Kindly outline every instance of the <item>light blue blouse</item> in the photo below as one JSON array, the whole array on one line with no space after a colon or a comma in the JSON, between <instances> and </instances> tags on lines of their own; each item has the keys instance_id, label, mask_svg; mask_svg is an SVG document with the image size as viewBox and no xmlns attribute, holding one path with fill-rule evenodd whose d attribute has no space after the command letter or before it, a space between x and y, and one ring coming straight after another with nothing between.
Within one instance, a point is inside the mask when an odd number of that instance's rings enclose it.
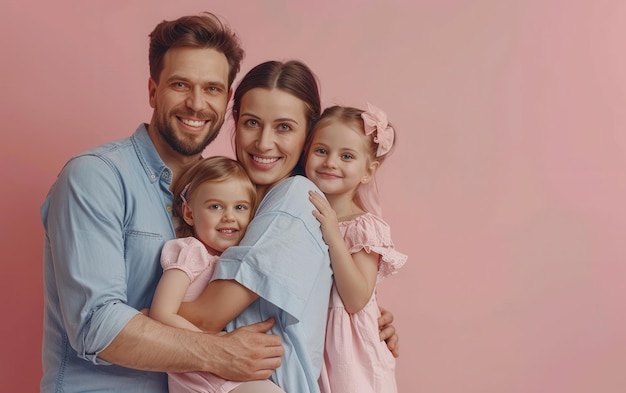
<instances>
[{"instance_id":1,"label":"light blue blouse","mask_svg":"<svg viewBox=\"0 0 626 393\"><path fill-rule=\"evenodd\" d=\"M286 392L319 392L317 381L322 367L325 330L330 291L332 283L332 273L327 245L323 241L319 222L312 214L314 207L308 199L308 190L320 191L307 177L295 176L287 179L272 188L263 199L239 246L230 247L221 255L216 274L217 279L233 279L261 296L227 326L228 330L274 317L277 323L270 332L281 336L285 350L281 365L270 378Z\"/></svg>"}]
</instances>

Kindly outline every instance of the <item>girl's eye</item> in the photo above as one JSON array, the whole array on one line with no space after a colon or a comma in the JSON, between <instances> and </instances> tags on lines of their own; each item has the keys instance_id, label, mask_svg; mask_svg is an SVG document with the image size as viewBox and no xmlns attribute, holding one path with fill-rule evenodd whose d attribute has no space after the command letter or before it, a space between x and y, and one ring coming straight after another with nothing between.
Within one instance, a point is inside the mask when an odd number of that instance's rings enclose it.
<instances>
[{"instance_id":1,"label":"girl's eye","mask_svg":"<svg viewBox=\"0 0 626 393\"><path fill-rule=\"evenodd\" d=\"M323 148L318 148L313 151L318 154L323 155L327 154L327 150Z\"/></svg>"},{"instance_id":2,"label":"girl's eye","mask_svg":"<svg viewBox=\"0 0 626 393\"><path fill-rule=\"evenodd\" d=\"M354 158L353 155L346 153L344 154L342 154L341 158L344 160L352 160Z\"/></svg>"},{"instance_id":3,"label":"girl's eye","mask_svg":"<svg viewBox=\"0 0 626 393\"><path fill-rule=\"evenodd\" d=\"M240 204L241 205L236 205L235 208L236 210L243 211L248 210L248 207L246 205Z\"/></svg>"},{"instance_id":4,"label":"girl's eye","mask_svg":"<svg viewBox=\"0 0 626 393\"><path fill-rule=\"evenodd\" d=\"M210 206L209 204L209 209L214 210L221 210L222 208L222 206L218 204L211 204Z\"/></svg>"}]
</instances>

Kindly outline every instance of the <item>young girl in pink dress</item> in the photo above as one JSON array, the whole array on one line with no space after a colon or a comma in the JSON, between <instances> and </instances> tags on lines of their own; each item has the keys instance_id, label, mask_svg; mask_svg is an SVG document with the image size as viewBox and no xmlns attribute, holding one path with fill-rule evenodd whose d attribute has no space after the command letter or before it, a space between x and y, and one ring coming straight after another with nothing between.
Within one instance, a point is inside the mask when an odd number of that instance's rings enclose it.
<instances>
[{"instance_id":1,"label":"young girl in pink dress","mask_svg":"<svg viewBox=\"0 0 626 393\"><path fill-rule=\"evenodd\" d=\"M395 374L395 359L380 338L377 320L380 314L375 291L377 283L387 276L393 274L405 263L407 256L396 251L391 239L389 225L382 220L374 176L394 145L394 130L388 123L385 113L369 104L367 112L355 108L334 106L325 110L316 125L312 136L306 148L305 167L306 174L324 193L326 198L314 192L310 192L310 199L317 209L313 214L321 223L324 240L328 244L334 276L334 281L329 308L323 368L319 381L321 393L397 393Z\"/></svg>"},{"instance_id":2,"label":"young girl in pink dress","mask_svg":"<svg viewBox=\"0 0 626 393\"><path fill-rule=\"evenodd\" d=\"M239 244L253 215L257 202L256 188L239 162L226 157L217 156L201 160L187 170L173 186L174 200L174 217L178 218L177 238L166 242L161 252L161 264L164 271L156 290L150 310L151 317L167 325L200 332L199 328L181 316L177 315L181 303L196 299L205 288L213 276L219 256L226 248ZM268 380L243 382L228 381L209 373L169 373L168 378L169 392L203 392L218 393L235 392L239 393L254 392L278 393L284 391Z\"/></svg>"}]
</instances>

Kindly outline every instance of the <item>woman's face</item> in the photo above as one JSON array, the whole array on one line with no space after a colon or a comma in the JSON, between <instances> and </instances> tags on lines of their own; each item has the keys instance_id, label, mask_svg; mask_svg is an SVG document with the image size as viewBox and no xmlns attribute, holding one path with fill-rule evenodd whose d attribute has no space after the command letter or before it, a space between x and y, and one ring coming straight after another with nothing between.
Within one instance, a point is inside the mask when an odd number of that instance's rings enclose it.
<instances>
[{"instance_id":1,"label":"woman's face","mask_svg":"<svg viewBox=\"0 0 626 393\"><path fill-rule=\"evenodd\" d=\"M300 157L305 142L307 124L305 103L293 95L278 89L255 88L245 93L242 98L235 136L235 142L237 159L241 162L260 194L264 195L272 187L281 181L290 176Z\"/></svg>"}]
</instances>

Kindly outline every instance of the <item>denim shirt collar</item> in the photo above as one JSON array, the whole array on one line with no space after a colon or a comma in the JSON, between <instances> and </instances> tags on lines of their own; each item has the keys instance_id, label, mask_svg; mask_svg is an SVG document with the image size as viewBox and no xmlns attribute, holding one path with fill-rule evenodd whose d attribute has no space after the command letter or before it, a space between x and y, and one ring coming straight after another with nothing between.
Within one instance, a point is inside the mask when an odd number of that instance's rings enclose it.
<instances>
[{"instance_id":1,"label":"denim shirt collar","mask_svg":"<svg viewBox=\"0 0 626 393\"><path fill-rule=\"evenodd\" d=\"M131 140L143 168L151 183L157 182L161 177L169 183L171 183L172 178L171 171L165 164L159 155L152 141L149 136L146 123L140 125L132 136Z\"/></svg>"}]
</instances>

